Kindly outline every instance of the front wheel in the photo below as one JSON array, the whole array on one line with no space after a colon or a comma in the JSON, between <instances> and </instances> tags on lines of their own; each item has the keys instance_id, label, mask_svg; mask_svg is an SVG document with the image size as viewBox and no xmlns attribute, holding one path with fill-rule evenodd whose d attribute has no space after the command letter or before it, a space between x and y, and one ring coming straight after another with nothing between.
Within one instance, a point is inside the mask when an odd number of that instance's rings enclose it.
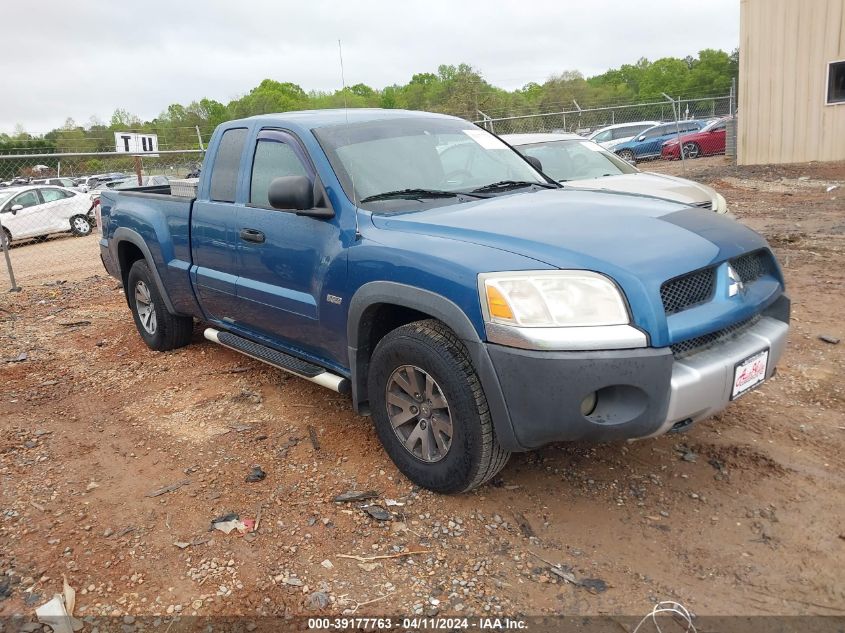
<instances>
[{"instance_id":1,"label":"front wheel","mask_svg":"<svg viewBox=\"0 0 845 633\"><path fill-rule=\"evenodd\" d=\"M80 237L89 235L92 230L91 223L87 216L83 215L75 215L70 220L70 225L72 234Z\"/></svg>"},{"instance_id":2,"label":"front wheel","mask_svg":"<svg viewBox=\"0 0 845 633\"><path fill-rule=\"evenodd\" d=\"M187 345L191 339L194 321L189 317L173 315L167 309L158 290L151 272L145 260L137 260L132 266L129 273L125 290L130 308L138 331L148 348L158 351L166 351Z\"/></svg>"},{"instance_id":3,"label":"front wheel","mask_svg":"<svg viewBox=\"0 0 845 633\"><path fill-rule=\"evenodd\" d=\"M470 490L489 480L503 468L510 454L498 444L485 395L466 349L454 333L438 320L424 320L403 326L387 334L378 344L371 359L368 380L369 399L376 430L386 451L401 472L416 484L438 493L457 493Z\"/></svg>"}]
</instances>

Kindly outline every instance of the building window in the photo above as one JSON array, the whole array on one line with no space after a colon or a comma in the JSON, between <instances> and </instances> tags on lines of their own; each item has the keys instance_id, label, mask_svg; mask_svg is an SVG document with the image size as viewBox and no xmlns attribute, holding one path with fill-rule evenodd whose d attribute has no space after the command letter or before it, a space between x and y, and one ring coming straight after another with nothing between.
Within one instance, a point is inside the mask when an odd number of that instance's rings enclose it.
<instances>
[{"instance_id":1,"label":"building window","mask_svg":"<svg viewBox=\"0 0 845 633\"><path fill-rule=\"evenodd\" d=\"M831 62L828 67L828 79L827 104L845 103L845 60L841 61Z\"/></svg>"}]
</instances>

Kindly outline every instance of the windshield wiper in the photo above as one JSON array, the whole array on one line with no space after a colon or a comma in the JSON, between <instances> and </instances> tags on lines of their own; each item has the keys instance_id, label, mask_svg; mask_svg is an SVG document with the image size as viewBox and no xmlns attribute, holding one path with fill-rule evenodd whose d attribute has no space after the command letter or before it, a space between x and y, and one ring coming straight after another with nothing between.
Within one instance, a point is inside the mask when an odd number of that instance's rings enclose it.
<instances>
[{"instance_id":1,"label":"windshield wiper","mask_svg":"<svg viewBox=\"0 0 845 633\"><path fill-rule=\"evenodd\" d=\"M498 191L504 191L531 186L537 186L545 188L558 188L550 183L509 180L503 180L473 189L470 193L480 193Z\"/></svg>"},{"instance_id":2,"label":"windshield wiper","mask_svg":"<svg viewBox=\"0 0 845 633\"><path fill-rule=\"evenodd\" d=\"M459 196L461 193L442 190L437 190L417 188L406 188L408 189L395 190L372 195L359 201L363 203L381 200L398 199L442 198L450 198Z\"/></svg>"}]
</instances>

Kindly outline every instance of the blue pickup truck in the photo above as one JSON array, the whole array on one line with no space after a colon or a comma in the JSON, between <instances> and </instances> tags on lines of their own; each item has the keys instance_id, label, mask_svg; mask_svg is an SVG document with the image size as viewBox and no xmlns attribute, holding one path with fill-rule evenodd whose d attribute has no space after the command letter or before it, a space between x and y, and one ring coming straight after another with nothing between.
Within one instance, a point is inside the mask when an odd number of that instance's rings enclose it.
<instances>
[{"instance_id":1,"label":"blue pickup truck","mask_svg":"<svg viewBox=\"0 0 845 633\"><path fill-rule=\"evenodd\" d=\"M734 220L703 209L643 196L569 190L544 175L538 162L525 159L497 137L459 118L420 112L362 109L265 115L221 124L213 135L193 198L175 194L167 186L102 192L102 260L110 274L121 280L138 331L150 349L168 350L190 343L195 320L205 324L204 338L350 396L355 412L372 416L378 436L397 467L414 483L445 494L469 490L496 475L513 451L531 450L555 441L624 441L687 429L771 377L786 343L790 308L780 268L763 238Z\"/></svg>"}]
</instances>

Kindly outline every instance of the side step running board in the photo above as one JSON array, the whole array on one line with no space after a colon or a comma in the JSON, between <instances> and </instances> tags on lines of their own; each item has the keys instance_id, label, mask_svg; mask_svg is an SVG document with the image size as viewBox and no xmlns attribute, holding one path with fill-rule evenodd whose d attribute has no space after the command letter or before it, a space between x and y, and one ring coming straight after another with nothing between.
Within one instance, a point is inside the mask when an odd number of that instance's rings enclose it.
<instances>
[{"instance_id":1,"label":"side step running board","mask_svg":"<svg viewBox=\"0 0 845 633\"><path fill-rule=\"evenodd\" d=\"M231 333L217 330L213 328L207 328L204 332L204 337L209 340L280 369L342 394L350 393L350 381L346 378L333 374L314 364L254 342Z\"/></svg>"}]
</instances>

